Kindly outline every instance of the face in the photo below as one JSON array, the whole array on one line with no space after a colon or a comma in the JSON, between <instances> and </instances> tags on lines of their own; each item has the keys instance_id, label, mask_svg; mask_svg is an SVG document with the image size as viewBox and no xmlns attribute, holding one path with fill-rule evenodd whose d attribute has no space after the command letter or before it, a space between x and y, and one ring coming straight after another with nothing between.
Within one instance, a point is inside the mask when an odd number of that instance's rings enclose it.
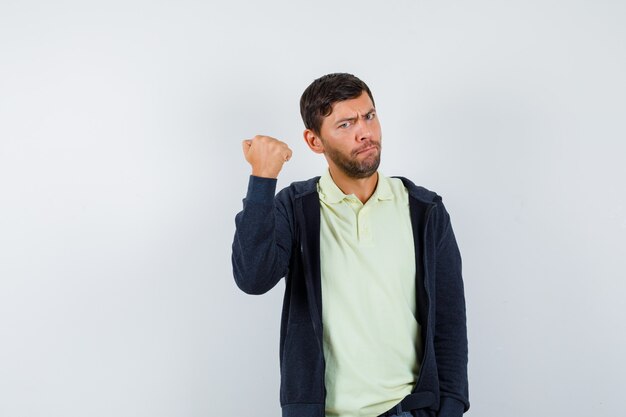
<instances>
[{"instance_id":1,"label":"face","mask_svg":"<svg viewBox=\"0 0 626 417\"><path fill-rule=\"evenodd\" d=\"M367 178L375 173L380 163L381 147L381 127L373 104L367 93L363 92L359 97L352 99L338 102L334 104L330 115L324 118L320 130L319 138L323 152L331 168L339 169L347 176L353 178Z\"/></svg>"}]
</instances>

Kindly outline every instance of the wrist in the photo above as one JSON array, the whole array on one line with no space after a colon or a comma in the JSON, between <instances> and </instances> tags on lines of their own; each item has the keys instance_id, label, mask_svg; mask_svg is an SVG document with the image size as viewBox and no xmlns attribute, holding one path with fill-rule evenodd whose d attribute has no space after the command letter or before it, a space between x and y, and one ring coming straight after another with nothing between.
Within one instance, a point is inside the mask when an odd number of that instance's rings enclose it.
<instances>
[{"instance_id":1,"label":"wrist","mask_svg":"<svg viewBox=\"0 0 626 417\"><path fill-rule=\"evenodd\" d=\"M277 179L278 175L278 172L271 171L265 170L256 170L252 169L252 175L257 177L268 178Z\"/></svg>"}]
</instances>

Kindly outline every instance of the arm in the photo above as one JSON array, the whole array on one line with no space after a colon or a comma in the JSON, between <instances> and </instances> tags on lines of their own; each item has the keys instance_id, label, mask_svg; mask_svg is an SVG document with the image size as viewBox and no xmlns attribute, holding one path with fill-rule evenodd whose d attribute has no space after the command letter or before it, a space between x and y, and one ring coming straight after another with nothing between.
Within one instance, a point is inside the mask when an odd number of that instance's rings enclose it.
<instances>
[{"instance_id":1,"label":"arm","mask_svg":"<svg viewBox=\"0 0 626 417\"><path fill-rule=\"evenodd\" d=\"M440 203L440 239L437 246L436 273L437 278L436 299L436 323L434 343L440 382L441 402L438 417L460 417L469 407L467 370L468 352L465 300L462 273L461 257L450 221L450 217L442 203Z\"/></svg>"},{"instance_id":2,"label":"arm","mask_svg":"<svg viewBox=\"0 0 626 417\"><path fill-rule=\"evenodd\" d=\"M250 294L261 294L270 290L287 272L291 251L291 228L289 222L288 211L280 199L274 197L278 175L284 163L290 159L291 151L286 144L268 136L256 136L252 139L243 141L242 145L245 158L250 163L252 170L243 209L235 218L236 230L232 247L232 262L235 281L239 288Z\"/></svg>"},{"instance_id":3,"label":"arm","mask_svg":"<svg viewBox=\"0 0 626 417\"><path fill-rule=\"evenodd\" d=\"M250 176L247 195L244 201L244 208L235 217L236 230L232 247L232 262L235 281L239 288L249 294L262 294L273 288L282 277L286 275L291 254L291 229L285 208L274 196L277 179Z\"/></svg>"}]
</instances>

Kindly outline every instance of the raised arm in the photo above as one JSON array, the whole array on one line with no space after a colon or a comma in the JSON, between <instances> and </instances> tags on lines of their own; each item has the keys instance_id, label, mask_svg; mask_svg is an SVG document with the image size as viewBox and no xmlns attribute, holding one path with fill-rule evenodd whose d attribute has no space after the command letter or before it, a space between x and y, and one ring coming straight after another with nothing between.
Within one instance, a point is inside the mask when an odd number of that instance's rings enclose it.
<instances>
[{"instance_id":1,"label":"raised arm","mask_svg":"<svg viewBox=\"0 0 626 417\"><path fill-rule=\"evenodd\" d=\"M270 290L287 273L291 251L291 226L289 218L289 209L275 199L277 177L284 163L291 158L292 152L286 144L276 139L266 136L256 136L252 139L243 141L242 145L245 158L251 164L252 172L249 181L247 194L243 202L243 210L235 216L236 230L232 247L232 262L235 281L239 288L250 294L261 294Z\"/></svg>"}]
</instances>

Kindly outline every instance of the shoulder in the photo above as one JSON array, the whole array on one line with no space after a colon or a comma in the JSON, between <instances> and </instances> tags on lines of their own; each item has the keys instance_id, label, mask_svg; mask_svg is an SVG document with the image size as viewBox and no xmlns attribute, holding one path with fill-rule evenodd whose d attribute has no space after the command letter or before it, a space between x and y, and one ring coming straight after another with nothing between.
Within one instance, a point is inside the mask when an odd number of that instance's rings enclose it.
<instances>
[{"instance_id":1,"label":"shoulder","mask_svg":"<svg viewBox=\"0 0 626 417\"><path fill-rule=\"evenodd\" d=\"M432 239L438 250L441 248L447 248L456 247L456 242L451 225L450 216L444 204L441 196L435 192L424 187L415 185L414 183L406 178L398 176L393 178L399 179L404 185L409 193L409 197L418 202L415 206L420 206L424 208L429 205L432 210L427 218L427 222L431 225L428 229L429 233L429 239Z\"/></svg>"},{"instance_id":2,"label":"shoulder","mask_svg":"<svg viewBox=\"0 0 626 417\"><path fill-rule=\"evenodd\" d=\"M433 208L430 218L431 223L433 226L432 232L440 239L445 236L450 228L450 216L444 204L441 196L435 192L424 187L416 185L410 180L403 177L399 176L394 178L400 180L407 190L410 198L413 198L416 202L423 207L430 206Z\"/></svg>"},{"instance_id":3,"label":"shoulder","mask_svg":"<svg viewBox=\"0 0 626 417\"><path fill-rule=\"evenodd\" d=\"M411 197L425 203L433 203L437 204L441 202L442 198L439 194L422 186L416 185L410 180L404 177L400 176L394 176L389 178L394 182L398 183L399 180L408 192L410 197Z\"/></svg>"},{"instance_id":4,"label":"shoulder","mask_svg":"<svg viewBox=\"0 0 626 417\"><path fill-rule=\"evenodd\" d=\"M297 198L299 198L312 193L317 193L317 184L320 178L321 177L317 176L306 180L293 182L288 186L279 191L276 197L279 200L283 201L288 200L292 201Z\"/></svg>"}]
</instances>

